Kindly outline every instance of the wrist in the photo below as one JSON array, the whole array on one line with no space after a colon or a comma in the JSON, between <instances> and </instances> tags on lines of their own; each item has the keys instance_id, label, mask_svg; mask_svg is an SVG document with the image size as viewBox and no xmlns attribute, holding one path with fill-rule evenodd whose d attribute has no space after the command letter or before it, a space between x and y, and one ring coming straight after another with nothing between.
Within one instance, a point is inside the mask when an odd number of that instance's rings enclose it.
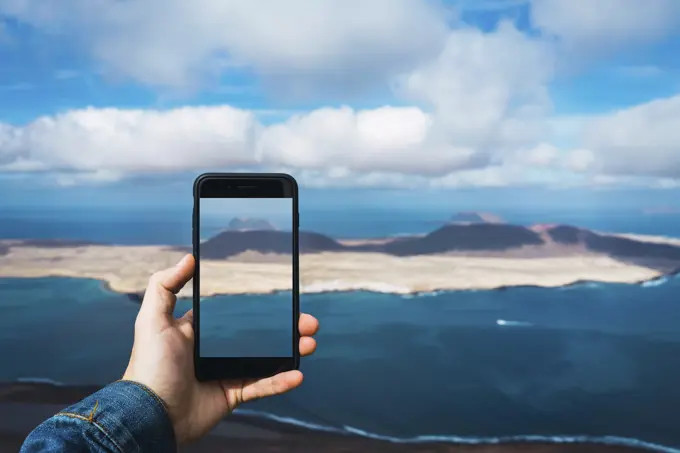
<instances>
[{"instance_id":1,"label":"wrist","mask_svg":"<svg viewBox=\"0 0 680 453\"><path fill-rule=\"evenodd\" d=\"M101 431L106 433L110 440L116 444L120 450L132 453L141 453L149 451L176 452L177 444L174 427L165 405L161 399L146 386L134 381L119 380L110 384L61 412L78 415L99 426Z\"/></svg>"}]
</instances>

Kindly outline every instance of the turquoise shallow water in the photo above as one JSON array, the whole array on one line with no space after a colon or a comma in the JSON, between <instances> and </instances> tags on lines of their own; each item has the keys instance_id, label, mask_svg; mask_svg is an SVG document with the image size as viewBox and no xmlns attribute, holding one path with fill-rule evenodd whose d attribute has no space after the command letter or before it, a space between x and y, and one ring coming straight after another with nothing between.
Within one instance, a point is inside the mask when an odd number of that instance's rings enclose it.
<instances>
[{"instance_id":1,"label":"turquoise shallow water","mask_svg":"<svg viewBox=\"0 0 680 453\"><path fill-rule=\"evenodd\" d=\"M247 409L307 424L403 438L438 434L469 442L527 435L567 440L576 435L605 440L612 435L680 448L680 433L677 429L680 397L680 333L676 324L680 316L680 278L640 286L588 284L559 289L517 288L500 291L454 292L407 297L372 293L334 293L303 296L302 308L322 320L318 355L301 363L307 379L303 387L288 395L250 405ZM104 383L119 378L127 362L137 305L121 295L107 291L98 281L77 279L0 279L0 380L45 378L63 383ZM209 330L217 341L241 341L255 344L276 338L276 296L256 297L260 312L244 319L238 315L246 304L253 309L253 296L235 296L228 299L238 322L226 327L213 324ZM179 301L177 316L190 308L190 301Z\"/></svg>"}]
</instances>

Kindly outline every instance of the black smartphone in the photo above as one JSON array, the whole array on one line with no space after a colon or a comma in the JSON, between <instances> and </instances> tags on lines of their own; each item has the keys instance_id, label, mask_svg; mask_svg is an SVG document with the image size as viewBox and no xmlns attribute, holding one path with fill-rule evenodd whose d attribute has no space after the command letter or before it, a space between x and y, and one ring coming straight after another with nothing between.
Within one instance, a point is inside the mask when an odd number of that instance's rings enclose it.
<instances>
[{"instance_id":1,"label":"black smartphone","mask_svg":"<svg viewBox=\"0 0 680 453\"><path fill-rule=\"evenodd\" d=\"M256 174L206 173L197 177L194 184L193 233L193 252L196 262L193 284L193 298L195 345L194 350L195 374L199 381L260 378L299 368L299 307L298 186L294 178L285 174Z\"/></svg>"}]
</instances>

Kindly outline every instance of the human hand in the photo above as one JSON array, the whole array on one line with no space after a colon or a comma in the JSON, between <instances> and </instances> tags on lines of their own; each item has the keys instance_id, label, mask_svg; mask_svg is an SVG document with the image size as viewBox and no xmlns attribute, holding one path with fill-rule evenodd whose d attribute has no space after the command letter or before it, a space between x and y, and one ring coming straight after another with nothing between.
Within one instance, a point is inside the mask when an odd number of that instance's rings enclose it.
<instances>
[{"instance_id":1,"label":"human hand","mask_svg":"<svg viewBox=\"0 0 680 453\"><path fill-rule=\"evenodd\" d=\"M198 382L195 376L193 349L194 345L193 314L191 310L178 320L173 317L177 293L193 276L195 261L192 255L186 255L175 267L155 273L150 280L135 325L134 341L130 361L122 379L140 383L150 388L166 403L178 443L184 443L199 438L208 432L224 417L242 403L283 393L298 387L303 381L303 374L297 370L284 372L268 378L253 380ZM301 356L311 355L316 350L316 341L312 337L318 330L318 320L307 314L301 314L299 321L300 342L299 349Z\"/></svg>"}]
</instances>

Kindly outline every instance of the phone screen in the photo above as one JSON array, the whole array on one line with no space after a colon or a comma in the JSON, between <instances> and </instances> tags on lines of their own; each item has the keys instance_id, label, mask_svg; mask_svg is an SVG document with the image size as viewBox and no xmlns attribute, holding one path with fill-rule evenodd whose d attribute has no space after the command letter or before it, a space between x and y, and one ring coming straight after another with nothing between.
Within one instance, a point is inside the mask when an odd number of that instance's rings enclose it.
<instances>
[{"instance_id":1,"label":"phone screen","mask_svg":"<svg viewBox=\"0 0 680 453\"><path fill-rule=\"evenodd\" d=\"M264 194L256 181L249 186L238 188L232 185L229 191L199 191L198 217L199 241L197 245L198 258L198 277L200 324L198 343L198 354L201 359L232 358L293 358L294 332L294 239L293 232L296 227L296 208L292 193L282 193L279 197L249 196L253 193Z\"/></svg>"}]
</instances>

